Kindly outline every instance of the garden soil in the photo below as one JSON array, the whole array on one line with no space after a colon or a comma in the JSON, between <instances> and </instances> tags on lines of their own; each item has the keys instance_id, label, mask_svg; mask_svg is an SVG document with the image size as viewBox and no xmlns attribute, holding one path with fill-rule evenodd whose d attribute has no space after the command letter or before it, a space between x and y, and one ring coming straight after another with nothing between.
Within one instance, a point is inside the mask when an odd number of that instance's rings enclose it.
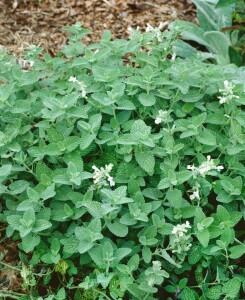
<instances>
[{"instance_id":1,"label":"garden soil","mask_svg":"<svg viewBox=\"0 0 245 300\"><path fill-rule=\"evenodd\" d=\"M154 27L158 26L160 22L164 22L164 28L167 28L169 22L178 19L191 21L195 21L195 9L190 0L148 0L144 1L126 0L0 0L0 49L7 49L9 53L14 53L18 55L31 44L42 47L48 53L54 56L67 41L67 33L61 30L65 26L74 24L77 21L81 22L84 27L92 30L93 34L85 38L86 44L100 40L103 31L107 29L111 30L113 38L127 38L129 33L127 29L129 27L135 28L139 25L143 32L148 22Z\"/></svg>"}]
</instances>

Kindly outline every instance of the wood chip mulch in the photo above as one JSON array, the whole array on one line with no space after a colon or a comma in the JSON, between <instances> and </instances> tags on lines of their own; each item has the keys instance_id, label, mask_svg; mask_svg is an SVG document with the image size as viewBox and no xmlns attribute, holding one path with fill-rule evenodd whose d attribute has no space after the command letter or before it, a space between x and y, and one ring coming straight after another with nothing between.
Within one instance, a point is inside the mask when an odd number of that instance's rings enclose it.
<instances>
[{"instance_id":1,"label":"wood chip mulch","mask_svg":"<svg viewBox=\"0 0 245 300\"><path fill-rule=\"evenodd\" d=\"M149 0L145 1L125 0L2 0L0 3L0 49L7 49L9 53L19 54L31 44L42 47L45 51L53 56L61 49L61 46L67 42L67 33L61 30L64 26L71 25L78 21L82 23L84 27L92 30L93 34L86 38L85 42L86 44L100 40L103 30L108 29L112 32L113 38L128 38L128 33L127 28L131 26L135 28L139 25L143 30L149 22L154 27L164 22L166 29L169 22L178 19L191 21L195 21L195 10L191 0Z\"/></svg>"}]
</instances>

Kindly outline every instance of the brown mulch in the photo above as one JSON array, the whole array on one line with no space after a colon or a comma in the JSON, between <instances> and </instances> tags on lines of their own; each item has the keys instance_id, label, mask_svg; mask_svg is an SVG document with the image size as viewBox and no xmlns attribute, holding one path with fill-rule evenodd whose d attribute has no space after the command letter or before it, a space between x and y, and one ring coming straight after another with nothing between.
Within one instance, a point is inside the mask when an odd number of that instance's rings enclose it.
<instances>
[{"instance_id":1,"label":"brown mulch","mask_svg":"<svg viewBox=\"0 0 245 300\"><path fill-rule=\"evenodd\" d=\"M82 23L84 27L92 30L93 34L87 37L85 41L87 43L94 42L100 40L103 30L110 29L114 38L128 38L127 28L130 26L134 28L138 26L145 29L147 22L154 26L158 26L160 22L164 22L166 29L169 22L178 19L191 21L195 21L195 9L190 0L148 0L144 1L128 0L28 0L0 0L0 49L7 49L9 53L20 54L23 50L27 49L29 44L33 44L41 47L52 56L56 54L67 41L67 34L62 31L63 26L71 25L78 21Z\"/></svg>"},{"instance_id":2,"label":"brown mulch","mask_svg":"<svg viewBox=\"0 0 245 300\"><path fill-rule=\"evenodd\" d=\"M3 235L1 230L0 239L1 239L0 244L0 297L1 295L1 291L14 291L18 292L22 291L22 279L19 272L16 269L16 265L19 264L18 247L17 249L18 244L19 243L9 239L5 239L3 238L4 234Z\"/></svg>"}]
</instances>

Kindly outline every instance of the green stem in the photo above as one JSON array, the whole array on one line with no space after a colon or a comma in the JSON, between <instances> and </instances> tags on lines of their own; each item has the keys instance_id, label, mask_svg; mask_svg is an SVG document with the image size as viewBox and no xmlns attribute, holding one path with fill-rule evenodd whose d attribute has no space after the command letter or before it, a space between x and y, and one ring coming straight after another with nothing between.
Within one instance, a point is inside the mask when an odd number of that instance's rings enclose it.
<instances>
[{"instance_id":1,"label":"green stem","mask_svg":"<svg viewBox=\"0 0 245 300\"><path fill-rule=\"evenodd\" d=\"M103 292L99 290L95 289L95 291L104 296L106 299L111 300L111 298L109 297Z\"/></svg>"},{"instance_id":2,"label":"green stem","mask_svg":"<svg viewBox=\"0 0 245 300\"><path fill-rule=\"evenodd\" d=\"M198 288L202 289L202 285L199 285L195 286L187 286L190 288ZM207 283L208 287L210 285L218 285L221 283L217 282L212 282L214 283Z\"/></svg>"},{"instance_id":3,"label":"green stem","mask_svg":"<svg viewBox=\"0 0 245 300\"><path fill-rule=\"evenodd\" d=\"M0 260L0 264L1 264L11 269L13 269L19 271L20 271L20 269L11 265L5 263L1 261Z\"/></svg>"},{"instance_id":4,"label":"green stem","mask_svg":"<svg viewBox=\"0 0 245 300\"><path fill-rule=\"evenodd\" d=\"M17 299L21 298L18 296L7 294L0 292L0 297L3 297L3 299L8 298L9 300L9 298L13 299Z\"/></svg>"},{"instance_id":5,"label":"green stem","mask_svg":"<svg viewBox=\"0 0 245 300\"><path fill-rule=\"evenodd\" d=\"M234 240L241 245L244 246L244 243L243 243L237 239L235 238Z\"/></svg>"},{"instance_id":6,"label":"green stem","mask_svg":"<svg viewBox=\"0 0 245 300\"><path fill-rule=\"evenodd\" d=\"M20 297L26 295L24 294L23 294L11 291L12 292L4 291L5 292L0 291L0 297L6 297L14 299L19 299Z\"/></svg>"},{"instance_id":7,"label":"green stem","mask_svg":"<svg viewBox=\"0 0 245 300\"><path fill-rule=\"evenodd\" d=\"M147 300L148 297L150 293L147 293L145 297L144 296L143 300Z\"/></svg>"}]
</instances>

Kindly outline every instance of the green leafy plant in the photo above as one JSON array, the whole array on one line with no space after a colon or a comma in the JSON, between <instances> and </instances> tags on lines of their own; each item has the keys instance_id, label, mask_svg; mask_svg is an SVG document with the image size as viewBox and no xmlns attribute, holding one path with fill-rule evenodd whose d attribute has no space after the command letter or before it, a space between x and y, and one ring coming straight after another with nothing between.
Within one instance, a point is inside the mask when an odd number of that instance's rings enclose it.
<instances>
[{"instance_id":1,"label":"green leafy plant","mask_svg":"<svg viewBox=\"0 0 245 300\"><path fill-rule=\"evenodd\" d=\"M244 5L243 1L213 0L193 0L197 10L198 25L185 21L175 21L170 24L169 28L178 28L178 29L183 40L179 40L174 49L176 55L183 57L197 56L203 60L212 60L219 64L225 64L234 63L239 66L244 65L244 50L242 45L244 44L244 28L235 26L233 28L233 20L238 20L242 25L241 21L242 15L237 12L244 11ZM192 45L194 41L197 46Z\"/></svg>"},{"instance_id":2,"label":"green leafy plant","mask_svg":"<svg viewBox=\"0 0 245 300\"><path fill-rule=\"evenodd\" d=\"M148 31L144 34L132 29L130 40L111 40L111 32L105 31L100 42L84 47L80 40L90 31L77 24L64 28L70 32L69 44L64 47L58 57L52 58L45 53L40 59L41 49L34 47L22 55L24 59L33 63L29 71L22 70L13 57L1 51L0 58L0 108L1 112L0 131L0 189L2 206L0 218L7 225L6 236L19 241L19 251L28 255L28 262L34 270L42 267L53 271L44 281L47 286L52 276L59 278L60 286L40 297L38 289L34 285L22 299L135 299L241 299L244 288L244 267L239 263L245 251L244 234L242 227L244 208L244 156L245 144L243 107L245 100L243 80L236 75L243 70L233 65L217 65L204 62L194 57L183 59L174 57L173 48L177 41L178 31L164 31L148 26ZM30 272L25 272L25 279L30 278Z\"/></svg>"}]
</instances>

